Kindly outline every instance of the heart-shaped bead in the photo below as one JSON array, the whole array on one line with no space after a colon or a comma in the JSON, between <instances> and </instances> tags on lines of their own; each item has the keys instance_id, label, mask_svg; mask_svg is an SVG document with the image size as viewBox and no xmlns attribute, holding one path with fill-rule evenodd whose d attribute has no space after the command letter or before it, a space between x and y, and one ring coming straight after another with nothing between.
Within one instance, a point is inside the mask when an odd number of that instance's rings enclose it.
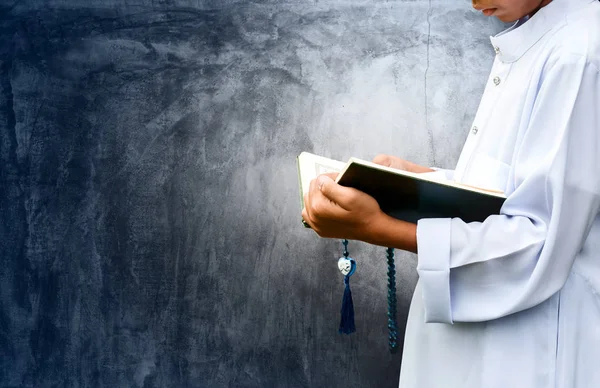
<instances>
[{"instance_id":1,"label":"heart-shaped bead","mask_svg":"<svg viewBox=\"0 0 600 388\"><path fill-rule=\"evenodd\" d=\"M350 258L347 258L343 257L338 260L338 267L342 274L345 276L352 273L353 272L356 265L354 260Z\"/></svg>"}]
</instances>

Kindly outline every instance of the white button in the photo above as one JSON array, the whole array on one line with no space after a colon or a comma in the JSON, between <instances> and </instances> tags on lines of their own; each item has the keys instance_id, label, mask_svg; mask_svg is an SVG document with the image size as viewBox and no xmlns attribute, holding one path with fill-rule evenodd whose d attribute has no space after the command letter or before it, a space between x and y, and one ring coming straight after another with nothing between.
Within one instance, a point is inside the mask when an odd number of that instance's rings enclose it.
<instances>
[{"instance_id":1,"label":"white button","mask_svg":"<svg viewBox=\"0 0 600 388\"><path fill-rule=\"evenodd\" d=\"M478 129L479 130L477 126L473 126L472 130L471 131L474 135L478 133Z\"/></svg>"},{"instance_id":2,"label":"white button","mask_svg":"<svg viewBox=\"0 0 600 388\"><path fill-rule=\"evenodd\" d=\"M496 76L493 80L494 83L497 87L501 82L501 81L500 77Z\"/></svg>"},{"instance_id":3,"label":"white button","mask_svg":"<svg viewBox=\"0 0 600 388\"><path fill-rule=\"evenodd\" d=\"M494 46L494 50L496 54L499 54L500 52L500 48L496 46Z\"/></svg>"}]
</instances>

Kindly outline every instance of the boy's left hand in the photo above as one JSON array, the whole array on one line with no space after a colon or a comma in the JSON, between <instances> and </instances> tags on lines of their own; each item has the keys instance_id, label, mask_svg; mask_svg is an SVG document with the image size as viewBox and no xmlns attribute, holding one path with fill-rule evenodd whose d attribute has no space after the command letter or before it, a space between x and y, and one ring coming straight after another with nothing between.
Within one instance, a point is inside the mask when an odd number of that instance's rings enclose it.
<instances>
[{"instance_id":1,"label":"boy's left hand","mask_svg":"<svg viewBox=\"0 0 600 388\"><path fill-rule=\"evenodd\" d=\"M302 212L302 217L319 236L330 238L341 238L364 241L368 239L369 227L383 214L376 200L367 194L356 189L342 186L334 181L338 173L322 174L310 183L309 193L304 196L305 207Z\"/></svg>"}]
</instances>

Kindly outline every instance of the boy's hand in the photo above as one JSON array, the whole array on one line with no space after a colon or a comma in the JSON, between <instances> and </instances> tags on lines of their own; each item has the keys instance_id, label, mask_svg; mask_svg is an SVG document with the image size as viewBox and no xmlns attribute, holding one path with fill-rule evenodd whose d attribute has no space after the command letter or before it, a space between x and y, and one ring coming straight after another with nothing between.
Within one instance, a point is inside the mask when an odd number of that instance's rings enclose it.
<instances>
[{"instance_id":1,"label":"boy's hand","mask_svg":"<svg viewBox=\"0 0 600 388\"><path fill-rule=\"evenodd\" d=\"M408 162L405 160L395 156L384 154L379 154L371 161L374 163L388 167L394 168L396 169L408 171Z\"/></svg>"},{"instance_id":2,"label":"boy's hand","mask_svg":"<svg viewBox=\"0 0 600 388\"><path fill-rule=\"evenodd\" d=\"M334 180L338 174L332 173L322 175L311 181L309 192L304 198L305 207L302 213L302 217L319 236L330 238L342 238L365 241L368 237L369 226L383 214L376 200L372 197L358 190L338 185Z\"/></svg>"},{"instance_id":3,"label":"boy's hand","mask_svg":"<svg viewBox=\"0 0 600 388\"><path fill-rule=\"evenodd\" d=\"M395 156L383 154L379 154L374 158L372 162L384 166L415 173L421 173L435 171L430 168L418 165Z\"/></svg>"}]
</instances>

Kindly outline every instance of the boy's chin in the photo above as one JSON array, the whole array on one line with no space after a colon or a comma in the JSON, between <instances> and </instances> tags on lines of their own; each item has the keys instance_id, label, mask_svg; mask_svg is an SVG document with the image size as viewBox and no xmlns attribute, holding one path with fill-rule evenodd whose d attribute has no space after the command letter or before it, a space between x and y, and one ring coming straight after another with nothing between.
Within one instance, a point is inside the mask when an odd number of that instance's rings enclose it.
<instances>
[{"instance_id":1,"label":"boy's chin","mask_svg":"<svg viewBox=\"0 0 600 388\"><path fill-rule=\"evenodd\" d=\"M497 13L493 16L495 17L499 20L505 23L513 23L519 20L521 17L513 15L508 15L500 13Z\"/></svg>"},{"instance_id":2,"label":"boy's chin","mask_svg":"<svg viewBox=\"0 0 600 388\"><path fill-rule=\"evenodd\" d=\"M518 21L521 17L511 14L503 13L501 9L494 9L494 10L487 13L484 9L483 14L489 17L494 17L501 21L505 23L512 23Z\"/></svg>"}]
</instances>

